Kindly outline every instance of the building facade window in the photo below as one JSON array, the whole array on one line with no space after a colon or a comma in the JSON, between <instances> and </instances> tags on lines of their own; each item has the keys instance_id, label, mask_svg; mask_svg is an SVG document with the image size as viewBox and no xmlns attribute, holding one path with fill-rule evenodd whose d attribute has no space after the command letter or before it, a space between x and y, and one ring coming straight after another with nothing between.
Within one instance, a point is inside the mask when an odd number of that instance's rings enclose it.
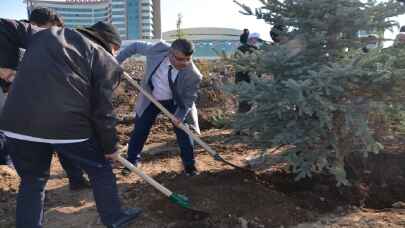
<instances>
[{"instance_id":1,"label":"building facade window","mask_svg":"<svg viewBox=\"0 0 405 228\"><path fill-rule=\"evenodd\" d=\"M113 18L113 23L116 22L124 22L127 20L123 17L119 18Z\"/></svg>"},{"instance_id":2,"label":"building facade window","mask_svg":"<svg viewBox=\"0 0 405 228\"><path fill-rule=\"evenodd\" d=\"M127 0L93 1L84 1L80 3L66 3L60 0L25 0L29 2L28 7L34 7L39 6L52 8L54 10L62 17L67 27L75 28L76 27L89 26L99 21L104 21L112 23L119 29L120 35L126 39L140 39L145 38L149 39L153 37L155 12L154 7L157 1L160 8L160 0ZM156 11L160 13L160 9ZM161 18L158 14L157 18Z\"/></svg>"},{"instance_id":3,"label":"building facade window","mask_svg":"<svg viewBox=\"0 0 405 228\"><path fill-rule=\"evenodd\" d=\"M115 15L121 15L125 16L125 12L123 11L112 11L112 15L114 16Z\"/></svg>"},{"instance_id":4,"label":"building facade window","mask_svg":"<svg viewBox=\"0 0 405 228\"><path fill-rule=\"evenodd\" d=\"M141 34L140 35L139 20L139 0L128 0L128 6L127 11L128 19L127 23L128 27L128 39L139 39Z\"/></svg>"}]
</instances>

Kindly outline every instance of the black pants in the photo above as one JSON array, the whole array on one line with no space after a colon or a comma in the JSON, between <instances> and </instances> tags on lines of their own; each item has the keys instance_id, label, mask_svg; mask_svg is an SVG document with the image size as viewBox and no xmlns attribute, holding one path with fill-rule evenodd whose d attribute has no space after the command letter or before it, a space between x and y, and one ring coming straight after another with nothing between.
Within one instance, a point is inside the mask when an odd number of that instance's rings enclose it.
<instances>
[{"instance_id":1,"label":"black pants","mask_svg":"<svg viewBox=\"0 0 405 228\"><path fill-rule=\"evenodd\" d=\"M140 154L143 148L149 134L151 128L154 122L160 111L155 105L151 103L146 109L142 115L140 116L137 115L135 119L135 126L131 137L129 142L128 155L128 160L133 163L138 162L140 158ZM188 135L188 134L181 129L174 126L173 127L177 138L177 142L180 148L181 152L181 156L184 166L193 166L195 162L194 157L194 148L193 141ZM159 101L169 112L174 113L176 108L172 100Z\"/></svg>"},{"instance_id":2,"label":"black pants","mask_svg":"<svg viewBox=\"0 0 405 228\"><path fill-rule=\"evenodd\" d=\"M78 157L83 161L80 165L88 175L92 186L97 208L102 222L106 225L110 225L117 221L122 214L121 206L118 195L115 177L112 172L110 162L106 161L99 145L96 140L90 139L84 142L68 144L50 144L25 141L9 138L7 138L8 142L7 147L17 172L21 179L19 190L17 197L16 224L16 228L42 228L45 191L45 187L50 175L50 168L53 152L56 151L63 154Z\"/></svg>"},{"instance_id":3,"label":"black pants","mask_svg":"<svg viewBox=\"0 0 405 228\"><path fill-rule=\"evenodd\" d=\"M76 183L80 184L81 183L84 181L83 172L80 166L79 162L71 158L70 158L64 154L58 153L59 160L63 169L64 169L66 173L69 180L69 183L73 184Z\"/></svg>"},{"instance_id":4,"label":"black pants","mask_svg":"<svg viewBox=\"0 0 405 228\"><path fill-rule=\"evenodd\" d=\"M236 72L235 79L235 83L238 84L242 82L250 83L251 81L249 74L249 72L244 72L238 71L240 72ZM249 111L250 111L251 107L251 103L250 105L249 102L245 101L239 101L238 108L238 113L245 113Z\"/></svg>"},{"instance_id":5,"label":"black pants","mask_svg":"<svg viewBox=\"0 0 405 228\"><path fill-rule=\"evenodd\" d=\"M83 172L78 162L74 160L63 154L58 154L59 158L59 160L68 177L70 185L71 184L75 184L75 183L79 184L85 181L83 176ZM6 136L0 136L0 165L9 165L11 164L11 160L7 151L7 141L5 137Z\"/></svg>"}]
</instances>

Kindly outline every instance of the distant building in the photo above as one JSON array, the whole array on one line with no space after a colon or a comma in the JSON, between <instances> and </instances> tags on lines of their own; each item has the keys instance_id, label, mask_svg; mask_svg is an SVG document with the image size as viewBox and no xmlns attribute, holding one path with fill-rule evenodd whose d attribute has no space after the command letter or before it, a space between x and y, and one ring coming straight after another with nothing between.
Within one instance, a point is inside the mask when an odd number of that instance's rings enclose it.
<instances>
[{"instance_id":1,"label":"distant building","mask_svg":"<svg viewBox=\"0 0 405 228\"><path fill-rule=\"evenodd\" d=\"M113 25L117 28L120 34L122 39L128 39L128 32L126 8L126 0L112 0L111 9L111 21Z\"/></svg>"},{"instance_id":2,"label":"distant building","mask_svg":"<svg viewBox=\"0 0 405 228\"><path fill-rule=\"evenodd\" d=\"M45 0L28 0L27 6L29 12L34 8L39 6L43 7L47 7L53 9L63 18L64 22L67 27L75 27L88 26L93 24L98 21L104 21L111 22L111 6L110 2L106 0L104 1L78 1L68 0L64 1L58 0L51 1Z\"/></svg>"},{"instance_id":3,"label":"distant building","mask_svg":"<svg viewBox=\"0 0 405 228\"><path fill-rule=\"evenodd\" d=\"M160 38L161 36L160 0L26 0L28 12L29 12L34 8L40 6L54 9L63 19L67 27L78 27L89 26L99 21L104 21L112 23L118 30L123 40L132 39L147 39Z\"/></svg>"},{"instance_id":4,"label":"distant building","mask_svg":"<svg viewBox=\"0 0 405 228\"><path fill-rule=\"evenodd\" d=\"M199 28L186 28L181 30L185 38L191 41L195 46L195 53L192 55L197 58L218 58L218 53L222 53L230 54L236 51L240 44L239 38L242 30L226 28L203 27ZM169 42L177 39L177 30L171 30L173 31L163 32L163 39Z\"/></svg>"},{"instance_id":5,"label":"distant building","mask_svg":"<svg viewBox=\"0 0 405 228\"><path fill-rule=\"evenodd\" d=\"M161 39L162 37L161 20L161 0L153 0L153 27L154 39Z\"/></svg>"}]
</instances>

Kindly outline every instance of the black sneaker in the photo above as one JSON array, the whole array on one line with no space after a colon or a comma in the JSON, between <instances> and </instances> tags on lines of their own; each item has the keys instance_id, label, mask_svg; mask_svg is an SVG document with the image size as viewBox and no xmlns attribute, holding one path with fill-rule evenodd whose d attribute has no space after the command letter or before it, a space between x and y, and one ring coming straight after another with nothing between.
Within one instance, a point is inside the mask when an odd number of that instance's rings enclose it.
<instances>
[{"instance_id":1,"label":"black sneaker","mask_svg":"<svg viewBox=\"0 0 405 228\"><path fill-rule=\"evenodd\" d=\"M85 179L84 179L80 181L70 181L69 184L69 189L72 191L78 191L86 189L90 189L91 187L91 185L89 181Z\"/></svg>"},{"instance_id":2,"label":"black sneaker","mask_svg":"<svg viewBox=\"0 0 405 228\"><path fill-rule=\"evenodd\" d=\"M124 176L129 176L131 174L131 170L125 167L121 170L121 175Z\"/></svg>"},{"instance_id":3,"label":"black sneaker","mask_svg":"<svg viewBox=\"0 0 405 228\"><path fill-rule=\"evenodd\" d=\"M107 228L124 228L128 225L133 222L133 220L137 218L142 212L143 211L139 208L128 208L123 211L122 215L117 221L112 224L107 226Z\"/></svg>"},{"instance_id":4,"label":"black sneaker","mask_svg":"<svg viewBox=\"0 0 405 228\"><path fill-rule=\"evenodd\" d=\"M186 176L193 176L198 175L198 172L195 166L193 165L188 165L190 166L185 166L185 171L184 169Z\"/></svg>"},{"instance_id":5,"label":"black sneaker","mask_svg":"<svg viewBox=\"0 0 405 228\"><path fill-rule=\"evenodd\" d=\"M121 175L125 176L129 176L130 175L132 171L129 169L125 167L121 170ZM138 168L140 168L140 164L138 162L134 162L136 163L133 163L134 166Z\"/></svg>"}]
</instances>

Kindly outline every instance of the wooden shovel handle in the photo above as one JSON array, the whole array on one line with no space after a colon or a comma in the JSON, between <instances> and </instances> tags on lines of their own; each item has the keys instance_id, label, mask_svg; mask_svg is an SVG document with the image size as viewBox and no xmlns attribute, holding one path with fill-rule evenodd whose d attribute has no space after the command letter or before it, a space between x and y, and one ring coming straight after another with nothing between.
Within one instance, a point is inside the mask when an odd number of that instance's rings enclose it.
<instances>
[{"instance_id":1,"label":"wooden shovel handle","mask_svg":"<svg viewBox=\"0 0 405 228\"><path fill-rule=\"evenodd\" d=\"M148 183L161 192L165 195L169 197L174 193L156 181L151 177L146 174L136 167L134 165L124 158L122 156L118 155L117 160L121 163L127 168L134 172ZM126 149L127 147L123 148Z\"/></svg>"},{"instance_id":2,"label":"wooden shovel handle","mask_svg":"<svg viewBox=\"0 0 405 228\"><path fill-rule=\"evenodd\" d=\"M161 111L175 123L178 119L163 106L149 93L144 89L130 76L125 72L124 73L124 78L144 95ZM178 126L178 127L184 131L206 150L217 160L220 158L217 152L213 150L210 146L203 141L187 127L187 126L180 122Z\"/></svg>"}]
</instances>

